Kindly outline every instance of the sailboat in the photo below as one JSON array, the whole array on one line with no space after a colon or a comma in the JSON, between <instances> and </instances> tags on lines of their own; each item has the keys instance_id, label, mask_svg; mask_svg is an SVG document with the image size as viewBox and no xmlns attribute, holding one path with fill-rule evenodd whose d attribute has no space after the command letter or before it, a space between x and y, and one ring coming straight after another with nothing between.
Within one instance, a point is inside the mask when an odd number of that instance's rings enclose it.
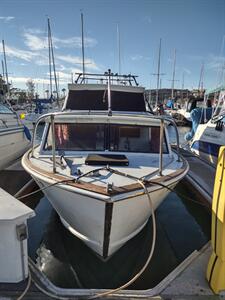
<instances>
[{"instance_id":1,"label":"sailboat","mask_svg":"<svg viewBox=\"0 0 225 300\"><path fill-rule=\"evenodd\" d=\"M42 115L49 112L52 112L60 110L59 95L58 86L58 82L56 76L55 64L54 55L53 45L51 31L50 20L48 17L47 21L48 27L48 46L49 68L49 82L50 90L48 94L46 94L51 96L47 98L45 99L34 99L35 107L34 111L26 114L25 119L26 120L31 122L35 124L38 118ZM52 72L52 70L54 75L55 89L56 99L54 98L53 93Z\"/></svg>"},{"instance_id":2,"label":"sailboat","mask_svg":"<svg viewBox=\"0 0 225 300\"><path fill-rule=\"evenodd\" d=\"M11 108L11 106L8 100L9 94L9 90L8 75L6 57L4 40L2 41L4 60L4 66L6 78L6 82L2 76L0 76L0 170L6 167L15 160L23 154L30 146L31 135L28 128L25 126L17 115Z\"/></svg>"}]
</instances>

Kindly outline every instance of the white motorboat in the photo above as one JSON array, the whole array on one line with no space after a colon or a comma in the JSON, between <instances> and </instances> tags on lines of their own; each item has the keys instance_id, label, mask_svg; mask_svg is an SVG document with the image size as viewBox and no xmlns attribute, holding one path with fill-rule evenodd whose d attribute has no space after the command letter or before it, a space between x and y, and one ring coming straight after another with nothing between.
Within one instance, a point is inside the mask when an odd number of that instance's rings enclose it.
<instances>
[{"instance_id":1,"label":"white motorboat","mask_svg":"<svg viewBox=\"0 0 225 300\"><path fill-rule=\"evenodd\" d=\"M23 155L26 150L31 146L29 129L23 125L21 120L19 120L18 116L6 105L0 103L0 170L6 167L15 160L19 157Z\"/></svg>"},{"instance_id":2,"label":"white motorboat","mask_svg":"<svg viewBox=\"0 0 225 300\"><path fill-rule=\"evenodd\" d=\"M125 77L115 76L110 71L100 76L100 84L79 83L69 85L69 92L62 112L42 116L36 124L45 119L45 127L40 145L34 147L23 156L22 164L25 169L35 180L41 188L59 215L64 226L71 232L79 238L104 259L109 257L139 232L145 225L152 212L146 193L149 193L154 209L156 209L175 185L184 177L188 170L188 164L176 151L171 150L167 129L168 123L173 121L161 116L155 116L146 111L146 106L144 96L144 88L137 86L119 85L118 82L131 84L132 79L137 80L130 75ZM102 81L106 75L106 84Z\"/></svg>"},{"instance_id":3,"label":"white motorboat","mask_svg":"<svg viewBox=\"0 0 225 300\"><path fill-rule=\"evenodd\" d=\"M216 165L220 147L225 145L225 131L224 127L225 121L225 91L221 91L219 97L218 102L212 117L207 123L203 124L199 124L194 135L192 140L190 142L190 148L192 152L209 162Z\"/></svg>"}]
</instances>

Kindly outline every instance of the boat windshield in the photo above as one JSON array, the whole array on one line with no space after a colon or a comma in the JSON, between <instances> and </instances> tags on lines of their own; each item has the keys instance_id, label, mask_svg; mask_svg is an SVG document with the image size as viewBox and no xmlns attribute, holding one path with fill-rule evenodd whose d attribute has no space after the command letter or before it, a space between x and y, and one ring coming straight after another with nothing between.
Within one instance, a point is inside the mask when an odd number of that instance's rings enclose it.
<instances>
[{"instance_id":1,"label":"boat windshield","mask_svg":"<svg viewBox=\"0 0 225 300\"><path fill-rule=\"evenodd\" d=\"M6 106L0 103L0 113L3 114L13 114L13 112Z\"/></svg>"},{"instance_id":2,"label":"boat windshield","mask_svg":"<svg viewBox=\"0 0 225 300\"><path fill-rule=\"evenodd\" d=\"M104 151L106 150L114 152L130 152L153 153L159 153L160 139L160 130L159 126L139 126L115 124L101 124L67 123L55 124L55 142L57 151ZM52 150L52 134L50 128L46 140L44 147L44 150ZM166 142L165 133L164 135L163 152L168 154L168 148Z\"/></svg>"},{"instance_id":3,"label":"boat windshield","mask_svg":"<svg viewBox=\"0 0 225 300\"><path fill-rule=\"evenodd\" d=\"M215 111L213 115L213 120L222 119L225 115L225 91L221 92L220 93L217 105L216 106Z\"/></svg>"}]
</instances>

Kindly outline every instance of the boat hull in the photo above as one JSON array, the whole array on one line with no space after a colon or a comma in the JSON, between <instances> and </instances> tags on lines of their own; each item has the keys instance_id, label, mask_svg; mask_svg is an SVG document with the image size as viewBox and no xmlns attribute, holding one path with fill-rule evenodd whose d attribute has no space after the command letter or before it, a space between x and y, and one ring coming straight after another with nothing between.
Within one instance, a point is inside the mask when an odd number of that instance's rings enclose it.
<instances>
[{"instance_id":1,"label":"boat hull","mask_svg":"<svg viewBox=\"0 0 225 300\"><path fill-rule=\"evenodd\" d=\"M25 135L23 127L21 125L21 128L15 127L17 128L12 128L0 129L0 170L2 170L19 157L22 156L25 151L29 148L30 144L30 142Z\"/></svg>"},{"instance_id":2,"label":"boat hull","mask_svg":"<svg viewBox=\"0 0 225 300\"><path fill-rule=\"evenodd\" d=\"M208 162L216 166L220 147L224 145L225 137L225 132L224 130L220 131L216 130L216 124L211 122L212 121L209 121L205 124L199 124L196 132L190 146L191 151L195 153L198 156Z\"/></svg>"},{"instance_id":3,"label":"boat hull","mask_svg":"<svg viewBox=\"0 0 225 300\"><path fill-rule=\"evenodd\" d=\"M43 191L60 217L65 227L73 234L79 238L91 248L95 252L105 259L114 253L141 230L147 222L151 214L150 204L147 195L142 192L135 191L133 195L118 201L113 201L113 199L106 201L94 197L89 195L71 191L65 186L61 185L48 188ZM153 204L154 210L158 207L170 191L166 188L159 188L149 193ZM46 181L34 178L41 188L47 185ZM173 182L170 187L175 186L177 182Z\"/></svg>"}]
</instances>

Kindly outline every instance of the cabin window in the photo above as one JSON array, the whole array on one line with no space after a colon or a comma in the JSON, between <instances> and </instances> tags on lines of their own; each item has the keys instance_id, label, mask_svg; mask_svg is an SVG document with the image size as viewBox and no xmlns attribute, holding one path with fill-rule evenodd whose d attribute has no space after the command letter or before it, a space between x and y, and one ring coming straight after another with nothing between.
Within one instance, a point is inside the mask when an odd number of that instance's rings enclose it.
<instances>
[{"instance_id":1,"label":"cabin window","mask_svg":"<svg viewBox=\"0 0 225 300\"><path fill-rule=\"evenodd\" d=\"M79 151L104 151L104 125L98 124L55 124L56 146L56 150Z\"/></svg>"},{"instance_id":2,"label":"cabin window","mask_svg":"<svg viewBox=\"0 0 225 300\"><path fill-rule=\"evenodd\" d=\"M91 124L81 123L77 124L69 123L63 124L55 124L55 140L56 150L71 151L102 151L106 150L114 152L131 152L154 153L159 153L160 137L160 128L155 126L150 127L148 126L138 126L114 124ZM44 150L51 150L52 148L51 128L49 127L46 141L44 146ZM168 154L168 150L165 137L164 135L163 152Z\"/></svg>"},{"instance_id":3,"label":"cabin window","mask_svg":"<svg viewBox=\"0 0 225 300\"><path fill-rule=\"evenodd\" d=\"M155 153L159 153L160 137L160 127L135 126L111 125L110 130L110 151L132 152ZM164 138L163 148L163 152L166 153L168 152L165 140Z\"/></svg>"}]
</instances>

